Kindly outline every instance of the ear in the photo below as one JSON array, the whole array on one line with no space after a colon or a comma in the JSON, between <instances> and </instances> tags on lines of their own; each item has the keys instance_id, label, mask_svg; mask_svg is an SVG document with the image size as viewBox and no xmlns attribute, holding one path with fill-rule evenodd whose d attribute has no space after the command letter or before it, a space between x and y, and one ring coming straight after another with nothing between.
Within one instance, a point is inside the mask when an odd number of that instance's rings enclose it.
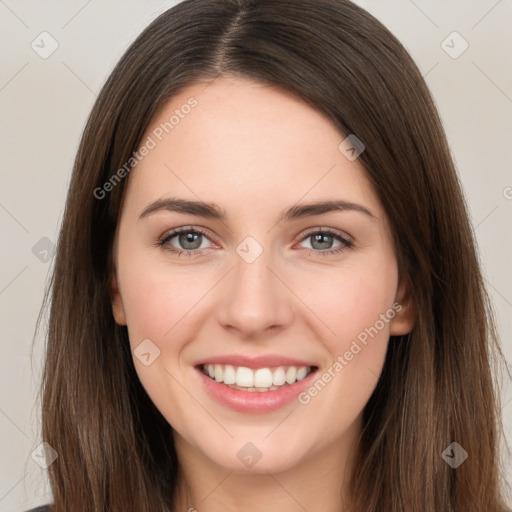
<instances>
[{"instance_id":1,"label":"ear","mask_svg":"<svg viewBox=\"0 0 512 512\"><path fill-rule=\"evenodd\" d=\"M112 305L113 315L117 324L122 325L127 325L125 312L124 307L119 290L117 279L114 271L111 276L109 284L111 301Z\"/></svg>"},{"instance_id":2,"label":"ear","mask_svg":"<svg viewBox=\"0 0 512 512\"><path fill-rule=\"evenodd\" d=\"M410 283L404 278L402 278L397 289L394 306L395 315L390 322L390 335L404 335L409 333L413 329L416 319L416 309L411 291Z\"/></svg>"}]
</instances>

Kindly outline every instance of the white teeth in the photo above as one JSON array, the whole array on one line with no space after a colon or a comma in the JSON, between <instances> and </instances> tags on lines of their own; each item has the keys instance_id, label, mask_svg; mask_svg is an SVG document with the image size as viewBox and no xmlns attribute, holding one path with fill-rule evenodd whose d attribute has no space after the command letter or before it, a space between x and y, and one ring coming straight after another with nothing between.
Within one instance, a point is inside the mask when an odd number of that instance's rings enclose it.
<instances>
[{"instance_id":1,"label":"white teeth","mask_svg":"<svg viewBox=\"0 0 512 512\"><path fill-rule=\"evenodd\" d=\"M254 375L254 386L260 388L267 388L271 386L273 382L271 369L267 368L257 369Z\"/></svg>"},{"instance_id":2,"label":"white teeth","mask_svg":"<svg viewBox=\"0 0 512 512\"><path fill-rule=\"evenodd\" d=\"M251 369L244 367L238 367L236 373L236 384L241 387L254 387L254 373ZM220 365L216 365L216 369L217 367L221 368Z\"/></svg>"},{"instance_id":3,"label":"white teeth","mask_svg":"<svg viewBox=\"0 0 512 512\"><path fill-rule=\"evenodd\" d=\"M223 380L224 384L235 384L236 382L236 373L234 368L230 365L226 365L224 369Z\"/></svg>"},{"instance_id":4,"label":"white teeth","mask_svg":"<svg viewBox=\"0 0 512 512\"><path fill-rule=\"evenodd\" d=\"M294 367L289 367L286 373L286 382L289 384L293 384L296 380L297 373L297 369Z\"/></svg>"},{"instance_id":5,"label":"white teeth","mask_svg":"<svg viewBox=\"0 0 512 512\"><path fill-rule=\"evenodd\" d=\"M272 384L278 386L285 384L286 380L284 368L280 367L274 371L273 374Z\"/></svg>"},{"instance_id":6,"label":"white teeth","mask_svg":"<svg viewBox=\"0 0 512 512\"><path fill-rule=\"evenodd\" d=\"M203 373L209 376L217 382L221 382L235 389L240 389L246 391L253 391L262 392L275 390L284 385L290 385L305 378L311 371L312 367L295 367L295 366L271 368L260 368L255 370L245 367L235 367L231 365L208 364L203 366Z\"/></svg>"},{"instance_id":7,"label":"white teeth","mask_svg":"<svg viewBox=\"0 0 512 512\"><path fill-rule=\"evenodd\" d=\"M307 369L308 368L302 367L297 370L296 378L298 382L299 381L306 377L308 372L307 373Z\"/></svg>"}]
</instances>

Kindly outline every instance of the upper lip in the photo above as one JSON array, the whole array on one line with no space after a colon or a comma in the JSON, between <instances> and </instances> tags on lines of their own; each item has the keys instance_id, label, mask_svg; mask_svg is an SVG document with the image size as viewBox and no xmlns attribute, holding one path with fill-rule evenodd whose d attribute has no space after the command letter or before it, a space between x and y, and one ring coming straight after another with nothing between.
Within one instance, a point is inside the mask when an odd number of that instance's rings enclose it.
<instances>
[{"instance_id":1,"label":"upper lip","mask_svg":"<svg viewBox=\"0 0 512 512\"><path fill-rule=\"evenodd\" d=\"M201 366L209 364L225 364L240 367L245 367L253 369L284 366L309 367L316 367L311 362L279 355L265 355L254 357L243 355L222 355L218 356L210 357L196 363L196 366Z\"/></svg>"}]
</instances>

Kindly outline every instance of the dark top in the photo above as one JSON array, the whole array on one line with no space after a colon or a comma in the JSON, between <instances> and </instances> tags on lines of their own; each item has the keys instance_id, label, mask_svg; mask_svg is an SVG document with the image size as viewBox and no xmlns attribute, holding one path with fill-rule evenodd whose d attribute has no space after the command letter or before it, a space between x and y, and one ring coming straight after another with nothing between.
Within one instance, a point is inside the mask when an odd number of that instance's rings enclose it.
<instances>
[{"instance_id":1,"label":"dark top","mask_svg":"<svg viewBox=\"0 0 512 512\"><path fill-rule=\"evenodd\" d=\"M47 505L43 505L29 510L25 512L50 512L49 506Z\"/></svg>"}]
</instances>

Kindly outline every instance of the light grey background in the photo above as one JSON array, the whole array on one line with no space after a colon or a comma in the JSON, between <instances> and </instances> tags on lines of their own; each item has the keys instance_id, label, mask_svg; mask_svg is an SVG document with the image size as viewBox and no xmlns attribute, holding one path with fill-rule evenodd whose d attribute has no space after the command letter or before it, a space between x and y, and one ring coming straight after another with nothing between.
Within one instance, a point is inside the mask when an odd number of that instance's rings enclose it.
<instances>
[{"instance_id":1,"label":"light grey background","mask_svg":"<svg viewBox=\"0 0 512 512\"><path fill-rule=\"evenodd\" d=\"M36 392L40 377L43 340L38 337L31 357L32 335L51 261L44 252L56 242L72 166L81 131L100 87L131 41L160 13L178 2L161 0L83 1L0 0L0 227L1 231L0 282L0 369L0 511L20 511L51 500L45 471L30 457L41 441ZM512 0L433 1L429 0L357 0L399 38L419 65L438 105L467 198L480 249L483 268L494 305L506 359L512 363L512 274L509 267L512 260L512 148L511 139L512 109ZM512 437L512 387L506 374L502 395L505 430L510 445ZM41 53L51 50L52 38L59 45L55 52L43 60L31 44ZM503 449L508 469L508 481L512 480L512 457Z\"/></svg>"}]
</instances>

